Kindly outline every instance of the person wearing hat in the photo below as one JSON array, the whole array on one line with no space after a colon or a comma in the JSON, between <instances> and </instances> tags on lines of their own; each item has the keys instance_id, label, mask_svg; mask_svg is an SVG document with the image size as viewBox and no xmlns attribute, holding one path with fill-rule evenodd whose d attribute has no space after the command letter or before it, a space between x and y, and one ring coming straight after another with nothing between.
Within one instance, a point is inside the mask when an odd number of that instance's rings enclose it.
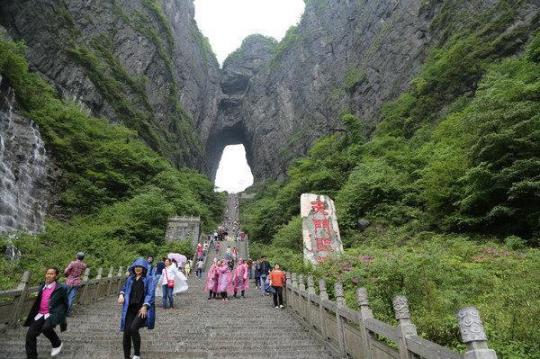
<instances>
[{"instance_id":1,"label":"person wearing hat","mask_svg":"<svg viewBox=\"0 0 540 359\"><path fill-rule=\"evenodd\" d=\"M66 278L65 285L67 286L68 302L68 306L67 315L69 316L71 309L76 297L79 288L81 284L81 276L84 272L87 267L86 263L83 260L86 255L82 252L78 252L76 256L76 260L70 262L66 268L64 272Z\"/></svg>"},{"instance_id":2,"label":"person wearing hat","mask_svg":"<svg viewBox=\"0 0 540 359\"><path fill-rule=\"evenodd\" d=\"M123 333L123 344L124 358L129 359L140 359L141 339L139 329L143 327L147 327L147 329L153 329L155 324L155 285L154 278L148 275L149 265L147 261L143 258L137 258L128 269L130 274L123 286L118 298L118 302L122 307L120 328ZM131 346L133 342L134 356L131 358Z\"/></svg>"}]
</instances>

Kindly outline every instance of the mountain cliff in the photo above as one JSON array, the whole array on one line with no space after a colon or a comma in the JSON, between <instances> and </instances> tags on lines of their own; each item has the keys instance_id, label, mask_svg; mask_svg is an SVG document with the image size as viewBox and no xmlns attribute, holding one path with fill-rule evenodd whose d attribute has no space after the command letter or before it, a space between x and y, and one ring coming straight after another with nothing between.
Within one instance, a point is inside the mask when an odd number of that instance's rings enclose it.
<instances>
[{"instance_id":1,"label":"mountain cliff","mask_svg":"<svg viewBox=\"0 0 540 359\"><path fill-rule=\"evenodd\" d=\"M221 113L233 114L235 118L240 118L247 145L248 158L256 180L275 179L284 175L288 164L306 151L315 140L323 135L344 129L339 117L343 113L351 113L361 118L369 132L379 122L381 106L407 89L432 49L442 45L451 37L462 36L465 29L493 20L499 27L489 30L506 41L501 41L500 56L507 56L519 50L538 23L539 1L508 2L490 0L456 1L386 0L382 1L352 0L329 1L311 0L306 2L305 12L298 26L290 28L285 37L279 44L271 44L262 37L253 37L225 61L222 86L230 87L230 83L240 76L243 90L225 98ZM475 80L465 85L462 92L473 91ZM214 126L225 126L219 116ZM266 49L257 57L256 49Z\"/></svg>"},{"instance_id":2,"label":"mountain cliff","mask_svg":"<svg viewBox=\"0 0 540 359\"><path fill-rule=\"evenodd\" d=\"M52 83L63 97L78 102L94 116L102 116L115 123L121 123L137 131L149 146L171 160L177 167L186 166L202 169L206 167L202 143L206 140L204 130L217 114L216 99L219 80L219 67L207 41L199 31L194 20L194 6L191 0L134 0L64 1L60 0L30 1L9 0L1 3L0 20L14 40L23 40L27 47L27 56L32 69L41 73Z\"/></svg>"},{"instance_id":3,"label":"mountain cliff","mask_svg":"<svg viewBox=\"0 0 540 359\"><path fill-rule=\"evenodd\" d=\"M102 117L109 123L127 126L151 148L166 158L177 168L195 168L214 178L224 145L243 143L256 181L284 178L289 164L306 153L315 140L330 133L348 131L340 116L346 112L360 118L365 136L370 136L380 120L382 106L408 89L426 60L453 39L465 37L474 29L490 23L479 37L490 41L492 48L476 50L471 66L463 65L456 76L462 76L453 88L423 88L439 95L432 102L418 107L426 121L434 120L454 98L473 94L483 71L481 61L506 57L518 53L538 24L539 1L474 0L466 1L386 0L382 1L352 0L327 1L309 0L300 23L290 29L281 42L258 35L248 37L237 51L230 55L220 70L206 38L200 32L194 19L194 6L191 0L125 0L71 1L57 0L35 1L5 0L0 7L0 24L14 41L23 41L30 69L51 84L60 98L91 117ZM44 157L32 163L47 163L45 182L55 183L54 193L70 192L59 199L38 190L37 201L42 214L45 203L59 204L54 212L89 213L94 206L80 203L84 193L99 194L98 198L110 200L121 197L130 186L98 164L82 161L75 167L65 158L81 158L76 151L91 151L91 144L75 142L71 149L50 130L41 146L39 124L28 118L18 136L35 133L35 142L22 147L43 147ZM17 156L15 150L4 146L4 168L17 168L31 157ZM3 95L4 114L18 105ZM31 186L16 184L27 193L19 198L33 198ZM37 208L31 203L20 203L18 208ZM415 126L404 124L405 131L414 132ZM15 184L17 176L2 176ZM4 124L2 138L9 136ZM91 134L91 138L99 142L99 136Z\"/></svg>"}]
</instances>

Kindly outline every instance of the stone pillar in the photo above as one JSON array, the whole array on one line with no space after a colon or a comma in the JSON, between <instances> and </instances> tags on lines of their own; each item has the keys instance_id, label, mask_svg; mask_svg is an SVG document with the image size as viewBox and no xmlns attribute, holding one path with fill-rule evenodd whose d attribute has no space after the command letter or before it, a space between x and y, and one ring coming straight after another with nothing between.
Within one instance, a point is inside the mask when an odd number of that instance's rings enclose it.
<instances>
[{"instance_id":1,"label":"stone pillar","mask_svg":"<svg viewBox=\"0 0 540 359\"><path fill-rule=\"evenodd\" d=\"M369 305L367 288L358 288L356 293L357 295L357 301L360 308L359 313L359 327L361 335L362 347L363 358L367 359L371 359L373 356L370 345L371 335L367 329L364 325L363 321L367 319L373 319L373 314L371 309Z\"/></svg>"},{"instance_id":2,"label":"stone pillar","mask_svg":"<svg viewBox=\"0 0 540 359\"><path fill-rule=\"evenodd\" d=\"M325 341L329 338L328 337L326 326L326 318L325 313L326 311L322 303L323 301L327 301L328 300L328 296L326 288L326 283L324 279L320 279L319 282L319 295L321 303L320 302L319 313L319 318L321 326L321 333Z\"/></svg>"},{"instance_id":3,"label":"stone pillar","mask_svg":"<svg viewBox=\"0 0 540 359\"><path fill-rule=\"evenodd\" d=\"M291 276L289 272L286 272L286 284L284 290L284 301L286 306L289 306L289 299L290 295L289 291L290 291L291 280Z\"/></svg>"},{"instance_id":4,"label":"stone pillar","mask_svg":"<svg viewBox=\"0 0 540 359\"><path fill-rule=\"evenodd\" d=\"M406 296L396 296L393 300L393 305L395 313L395 317L399 322L397 330L399 341L399 359L413 359L414 357L409 352L407 346L406 338L409 336L416 336L417 334L416 327L411 321L408 303Z\"/></svg>"},{"instance_id":5,"label":"stone pillar","mask_svg":"<svg viewBox=\"0 0 540 359\"><path fill-rule=\"evenodd\" d=\"M301 295L306 292L305 291L304 276L301 274L298 275L298 280L297 284L299 292L298 295L298 301L299 299L298 307L300 316L306 319L306 314L305 316L306 308L307 306L303 296Z\"/></svg>"},{"instance_id":6,"label":"stone pillar","mask_svg":"<svg viewBox=\"0 0 540 359\"><path fill-rule=\"evenodd\" d=\"M298 279L297 286L299 290L304 291L305 291L305 288L304 277L301 273L299 276L298 274Z\"/></svg>"},{"instance_id":7,"label":"stone pillar","mask_svg":"<svg viewBox=\"0 0 540 359\"><path fill-rule=\"evenodd\" d=\"M335 254L340 254L344 251L340 236L335 207L334 203L330 197L324 195L310 194L305 193L301 195L300 202L302 222L304 261L316 265L324 261Z\"/></svg>"},{"instance_id":8,"label":"stone pillar","mask_svg":"<svg viewBox=\"0 0 540 359\"><path fill-rule=\"evenodd\" d=\"M312 314L314 307L312 304L313 299L312 299L315 295L314 282L313 277L314 276L310 275L307 278L307 314L307 320L309 324L313 327L315 326L315 321Z\"/></svg>"},{"instance_id":9,"label":"stone pillar","mask_svg":"<svg viewBox=\"0 0 540 359\"><path fill-rule=\"evenodd\" d=\"M341 308L345 307L344 294L343 287L340 282L336 282L334 287L336 299L336 331L338 342L339 353L341 358L346 358L346 354L345 337L343 319L339 312Z\"/></svg>"},{"instance_id":10,"label":"stone pillar","mask_svg":"<svg viewBox=\"0 0 540 359\"><path fill-rule=\"evenodd\" d=\"M94 303L98 299L100 295L100 291L102 286L102 277L103 269L101 266L98 270L96 278L96 283L94 288L93 295L91 299L91 303Z\"/></svg>"},{"instance_id":11,"label":"stone pillar","mask_svg":"<svg viewBox=\"0 0 540 359\"><path fill-rule=\"evenodd\" d=\"M124 267L120 266L117 273L116 284L116 290L117 294L120 292L122 284L123 284L123 268Z\"/></svg>"},{"instance_id":12,"label":"stone pillar","mask_svg":"<svg viewBox=\"0 0 540 359\"><path fill-rule=\"evenodd\" d=\"M290 299L292 309L298 312L298 306L297 308L298 303L297 298L297 286L298 288L297 281L297 274L292 272L291 277L291 289L292 287Z\"/></svg>"},{"instance_id":13,"label":"stone pillar","mask_svg":"<svg viewBox=\"0 0 540 359\"><path fill-rule=\"evenodd\" d=\"M81 284L83 285L82 291L78 302L80 304L84 304L87 302L88 288L89 284L90 268L86 268L83 276Z\"/></svg>"},{"instance_id":14,"label":"stone pillar","mask_svg":"<svg viewBox=\"0 0 540 359\"><path fill-rule=\"evenodd\" d=\"M23 313L25 307L25 303L28 293L28 289L29 285L28 285L31 275L30 271L25 271L22 276L20 281L16 289L21 291L21 292L14 306L11 319L9 323L9 327L16 327Z\"/></svg>"},{"instance_id":15,"label":"stone pillar","mask_svg":"<svg viewBox=\"0 0 540 359\"><path fill-rule=\"evenodd\" d=\"M461 309L458 313L459 327L463 343L467 344L467 350L464 355L464 359L497 359L497 356L494 350L488 348L487 343L487 339L481 319L478 311L474 306Z\"/></svg>"},{"instance_id":16,"label":"stone pillar","mask_svg":"<svg viewBox=\"0 0 540 359\"><path fill-rule=\"evenodd\" d=\"M106 296L108 296L111 294L111 290L113 281L113 274L114 268L111 266L108 273L107 278L107 285Z\"/></svg>"}]
</instances>

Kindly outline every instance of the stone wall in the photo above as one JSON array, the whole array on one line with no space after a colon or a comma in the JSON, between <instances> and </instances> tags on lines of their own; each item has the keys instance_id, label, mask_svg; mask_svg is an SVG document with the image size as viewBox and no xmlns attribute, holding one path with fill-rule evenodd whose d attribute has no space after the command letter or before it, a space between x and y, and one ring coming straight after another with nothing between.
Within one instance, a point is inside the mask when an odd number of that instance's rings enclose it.
<instances>
[{"instance_id":1,"label":"stone wall","mask_svg":"<svg viewBox=\"0 0 540 359\"><path fill-rule=\"evenodd\" d=\"M200 217L196 217L174 216L169 219L166 231L165 238L166 241L176 241L189 240L194 246L199 242L200 230L200 223L201 225Z\"/></svg>"}]
</instances>

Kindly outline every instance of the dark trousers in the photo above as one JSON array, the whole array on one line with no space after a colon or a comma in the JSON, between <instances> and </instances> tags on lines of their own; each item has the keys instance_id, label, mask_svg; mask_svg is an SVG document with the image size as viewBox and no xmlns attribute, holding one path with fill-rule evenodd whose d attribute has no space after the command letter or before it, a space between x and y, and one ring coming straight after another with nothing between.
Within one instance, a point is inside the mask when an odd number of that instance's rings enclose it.
<instances>
[{"instance_id":1,"label":"dark trousers","mask_svg":"<svg viewBox=\"0 0 540 359\"><path fill-rule=\"evenodd\" d=\"M34 320L30 325L27 332L25 346L27 357L32 359L37 358L37 338L41 333L49 339L53 348L57 348L61 345L61 341L55 331L53 325L52 327L48 321L46 321L43 317L38 320Z\"/></svg>"},{"instance_id":2,"label":"dark trousers","mask_svg":"<svg viewBox=\"0 0 540 359\"><path fill-rule=\"evenodd\" d=\"M228 295L227 291L223 291L225 292L221 292L222 299L228 299Z\"/></svg>"},{"instance_id":3,"label":"dark trousers","mask_svg":"<svg viewBox=\"0 0 540 359\"><path fill-rule=\"evenodd\" d=\"M123 339L123 349L125 358L130 358L131 348L131 342L133 342L134 351L134 355L140 356L140 352L141 340L139 330L142 327L144 327L146 319L144 319L138 316L138 312L141 307L133 307L129 306L127 311L125 321L125 325Z\"/></svg>"},{"instance_id":4,"label":"dark trousers","mask_svg":"<svg viewBox=\"0 0 540 359\"><path fill-rule=\"evenodd\" d=\"M274 306L284 305L283 304L283 302L282 287L272 286L273 290L274 288L273 298Z\"/></svg>"},{"instance_id":5,"label":"dark trousers","mask_svg":"<svg viewBox=\"0 0 540 359\"><path fill-rule=\"evenodd\" d=\"M199 278L201 278L202 274L202 269L197 268L196 271L196 276Z\"/></svg>"}]
</instances>

